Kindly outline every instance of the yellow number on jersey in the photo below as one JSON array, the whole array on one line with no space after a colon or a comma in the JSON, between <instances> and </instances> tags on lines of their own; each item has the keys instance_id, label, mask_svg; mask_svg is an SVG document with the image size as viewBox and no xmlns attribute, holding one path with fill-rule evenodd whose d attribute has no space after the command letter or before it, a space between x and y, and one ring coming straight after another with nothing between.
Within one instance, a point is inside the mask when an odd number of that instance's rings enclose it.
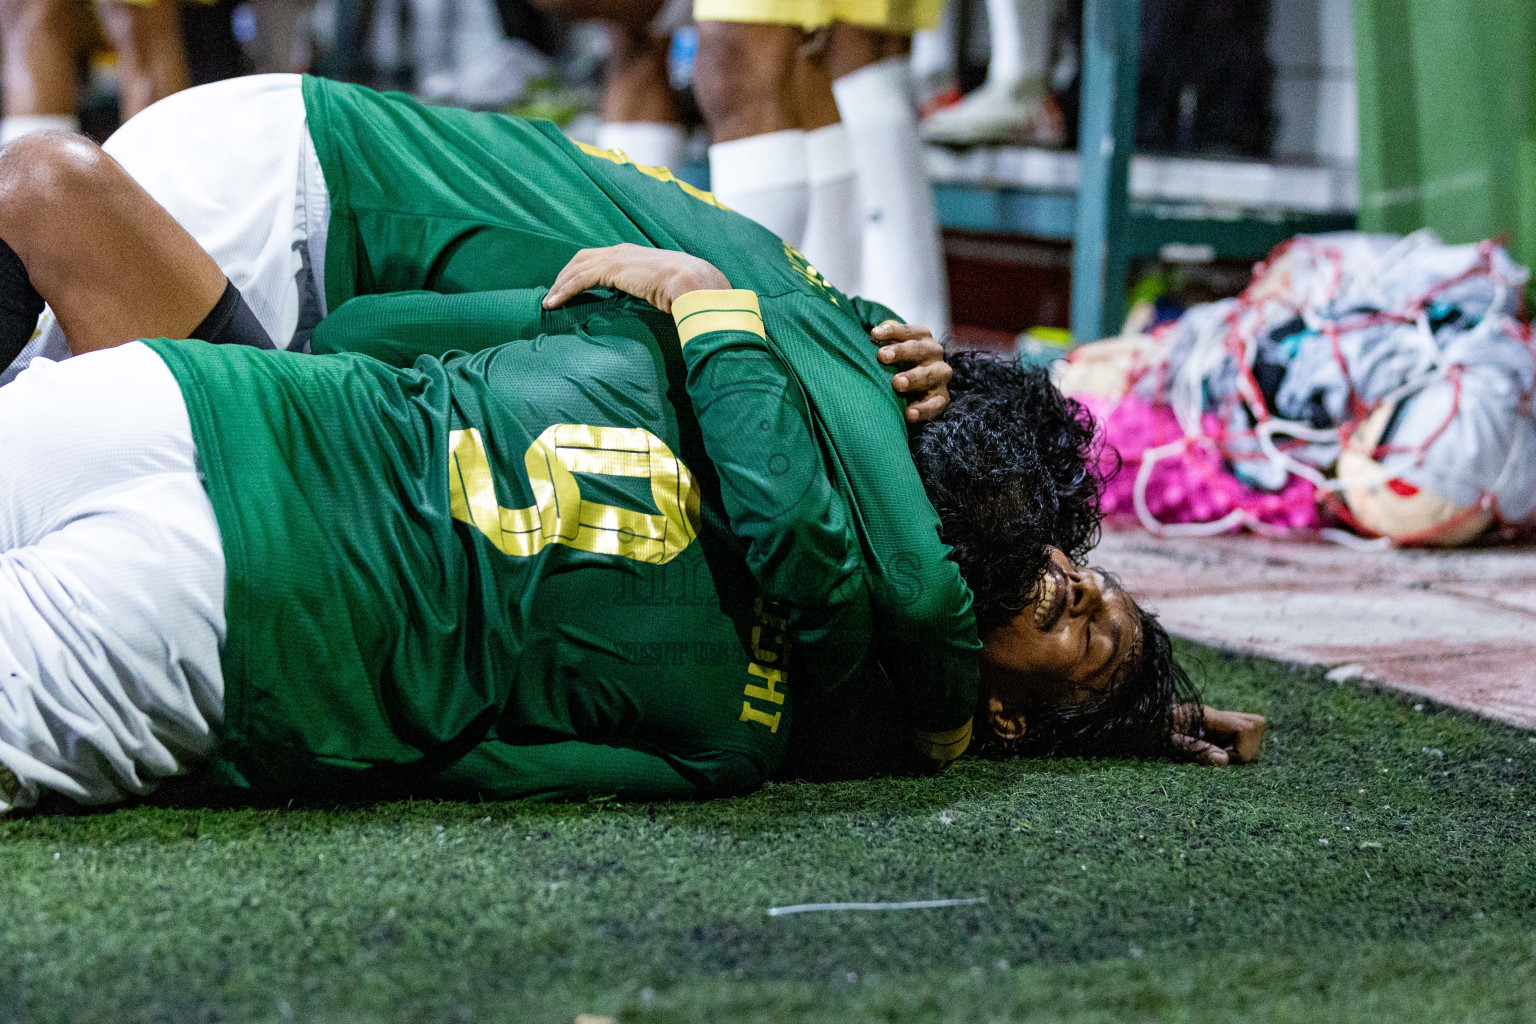
<instances>
[{"instance_id":1,"label":"yellow number on jersey","mask_svg":"<svg viewBox=\"0 0 1536 1024\"><path fill-rule=\"evenodd\" d=\"M453 517L481 531L497 549L510 556L531 557L551 544L657 564L668 562L686 549L696 536L700 511L700 494L691 473L658 437L643 429L555 423L527 449L524 462L536 504L511 510L498 504L489 462L479 430L473 428L450 432L450 506ZM649 479L657 514L583 500L575 473Z\"/></svg>"}]
</instances>

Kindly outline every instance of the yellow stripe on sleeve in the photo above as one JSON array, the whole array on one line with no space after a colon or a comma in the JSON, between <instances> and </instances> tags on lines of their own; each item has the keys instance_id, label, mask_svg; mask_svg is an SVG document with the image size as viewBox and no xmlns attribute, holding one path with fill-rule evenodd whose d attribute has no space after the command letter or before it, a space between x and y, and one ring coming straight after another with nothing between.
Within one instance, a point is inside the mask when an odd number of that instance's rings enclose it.
<instances>
[{"instance_id":1,"label":"yellow stripe on sleeve","mask_svg":"<svg viewBox=\"0 0 1536 1024\"><path fill-rule=\"evenodd\" d=\"M685 345L694 338L706 333L723 330L745 331L766 338L757 295L750 290L732 289L728 290L700 290L687 293L673 302L672 311L678 330L681 345Z\"/></svg>"}]
</instances>

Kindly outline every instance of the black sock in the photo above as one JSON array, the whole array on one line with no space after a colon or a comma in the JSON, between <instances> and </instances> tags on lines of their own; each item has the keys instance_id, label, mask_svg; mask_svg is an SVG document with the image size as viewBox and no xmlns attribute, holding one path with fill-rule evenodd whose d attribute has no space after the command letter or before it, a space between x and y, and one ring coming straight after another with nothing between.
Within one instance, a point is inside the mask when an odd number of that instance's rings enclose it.
<instances>
[{"instance_id":1,"label":"black sock","mask_svg":"<svg viewBox=\"0 0 1536 1024\"><path fill-rule=\"evenodd\" d=\"M217 344L238 344L263 349L274 349L275 345L237 288L227 280L225 290L213 309L190 334L189 338Z\"/></svg>"},{"instance_id":2,"label":"black sock","mask_svg":"<svg viewBox=\"0 0 1536 1024\"><path fill-rule=\"evenodd\" d=\"M0 372L9 367L33 336L37 320L45 306L44 300L31 283L24 264L7 243L0 239Z\"/></svg>"}]
</instances>

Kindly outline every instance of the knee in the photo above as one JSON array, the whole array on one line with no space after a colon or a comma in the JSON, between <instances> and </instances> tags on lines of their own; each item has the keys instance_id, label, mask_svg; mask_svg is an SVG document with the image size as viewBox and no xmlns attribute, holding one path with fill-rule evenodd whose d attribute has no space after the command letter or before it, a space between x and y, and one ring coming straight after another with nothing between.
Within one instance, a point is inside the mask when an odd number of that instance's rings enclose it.
<instances>
[{"instance_id":1,"label":"knee","mask_svg":"<svg viewBox=\"0 0 1536 1024\"><path fill-rule=\"evenodd\" d=\"M799 31L791 26L765 25L722 22L700 22L695 70L695 90L702 113L719 134L722 125L754 109L792 124L796 116L791 103L795 55L799 42Z\"/></svg>"},{"instance_id":2,"label":"knee","mask_svg":"<svg viewBox=\"0 0 1536 1024\"><path fill-rule=\"evenodd\" d=\"M43 131L22 137L0 151L0 225L9 233L32 224L40 229L57 223L57 218L68 211L82 211L92 197L102 195L113 172L121 173L111 159L93 142L81 135L62 131Z\"/></svg>"}]
</instances>

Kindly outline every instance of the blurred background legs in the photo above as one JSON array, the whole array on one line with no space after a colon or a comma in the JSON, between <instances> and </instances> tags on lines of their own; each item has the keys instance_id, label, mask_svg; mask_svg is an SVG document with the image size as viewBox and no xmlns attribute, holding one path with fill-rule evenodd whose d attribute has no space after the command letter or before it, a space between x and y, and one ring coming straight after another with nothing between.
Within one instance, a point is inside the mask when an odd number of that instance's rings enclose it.
<instances>
[{"instance_id":1,"label":"blurred background legs","mask_svg":"<svg viewBox=\"0 0 1536 1024\"><path fill-rule=\"evenodd\" d=\"M623 151L635 162L650 166L677 166L688 135L670 77L669 54L674 30L688 21L688 6L662 0L534 0L539 10L559 18L601 23L608 52L603 63L600 106L601 122L595 139L601 147Z\"/></svg>"},{"instance_id":2,"label":"blurred background legs","mask_svg":"<svg viewBox=\"0 0 1536 1024\"><path fill-rule=\"evenodd\" d=\"M668 62L671 34L658 32L653 23L662 5L646 3L637 5L650 15L637 23L607 22L606 27L610 49L605 66L598 145L623 151L635 162L651 166L673 167L678 164L687 135L670 82Z\"/></svg>"},{"instance_id":3,"label":"blurred background legs","mask_svg":"<svg viewBox=\"0 0 1536 1024\"><path fill-rule=\"evenodd\" d=\"M695 87L699 105L714 140L709 152L711 188L723 203L763 224L794 247L803 244L810 208L810 187L805 135L796 87L795 70L804 32L792 25L715 21L700 22Z\"/></svg>"},{"instance_id":4,"label":"blurred background legs","mask_svg":"<svg viewBox=\"0 0 1536 1024\"><path fill-rule=\"evenodd\" d=\"M76 0L0 0L0 38L4 51L3 89L4 97L4 117L0 124L0 146L38 129L76 130L79 124L76 114Z\"/></svg>"},{"instance_id":5,"label":"blurred background legs","mask_svg":"<svg viewBox=\"0 0 1536 1024\"><path fill-rule=\"evenodd\" d=\"M120 118L126 120L155 101L187 87L190 83L182 41L179 8L177 0L153 0L129 3L124 0L103 0L97 4L97 14L103 29L117 56Z\"/></svg>"},{"instance_id":6,"label":"blurred background legs","mask_svg":"<svg viewBox=\"0 0 1536 1024\"><path fill-rule=\"evenodd\" d=\"M855 214L862 206L852 142L837 107L827 52L832 34L828 31L817 34L801 48L795 72L802 124L805 131L809 204L806 228L801 248L804 255L834 286L851 294L859 293L863 285L863 218Z\"/></svg>"}]
</instances>

